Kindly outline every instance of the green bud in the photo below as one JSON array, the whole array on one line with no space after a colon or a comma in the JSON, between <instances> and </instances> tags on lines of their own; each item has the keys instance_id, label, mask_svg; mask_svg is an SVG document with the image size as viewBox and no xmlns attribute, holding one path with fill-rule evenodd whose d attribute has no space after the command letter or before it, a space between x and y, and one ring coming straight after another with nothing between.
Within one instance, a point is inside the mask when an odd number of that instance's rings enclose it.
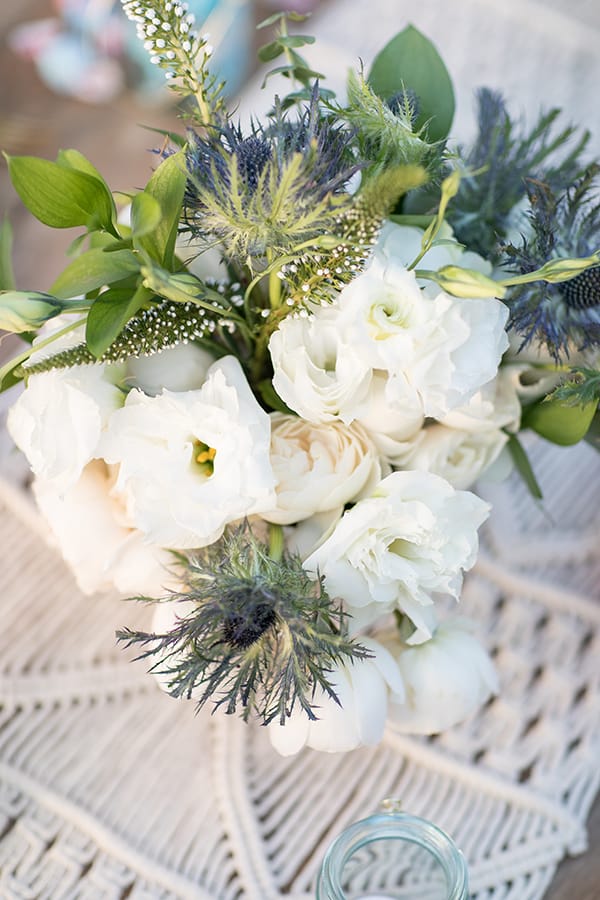
<instances>
[{"instance_id":1,"label":"green bud","mask_svg":"<svg viewBox=\"0 0 600 900\"><path fill-rule=\"evenodd\" d=\"M548 282L553 283L557 283L569 280L590 268L596 266L600 263L600 251L591 256L584 258L558 258L549 261L538 270L539 277Z\"/></svg>"},{"instance_id":2,"label":"green bud","mask_svg":"<svg viewBox=\"0 0 600 900\"><path fill-rule=\"evenodd\" d=\"M416 270L417 277L427 278L435 282L447 293L455 297L476 299L490 297L504 298L507 289L480 272L454 265L448 265L435 272Z\"/></svg>"},{"instance_id":3,"label":"green bud","mask_svg":"<svg viewBox=\"0 0 600 900\"><path fill-rule=\"evenodd\" d=\"M47 321L63 311L69 304L64 304L52 295L38 292L4 291L0 293L0 329L8 332L17 333L36 330Z\"/></svg>"}]
</instances>

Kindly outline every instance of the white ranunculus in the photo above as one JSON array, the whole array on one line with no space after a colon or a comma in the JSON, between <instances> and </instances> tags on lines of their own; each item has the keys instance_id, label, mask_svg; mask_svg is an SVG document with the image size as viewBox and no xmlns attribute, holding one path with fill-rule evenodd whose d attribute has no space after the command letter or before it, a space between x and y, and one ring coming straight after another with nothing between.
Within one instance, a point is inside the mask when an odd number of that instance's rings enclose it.
<instances>
[{"instance_id":1,"label":"white ranunculus","mask_svg":"<svg viewBox=\"0 0 600 900\"><path fill-rule=\"evenodd\" d=\"M277 507L262 515L269 521L281 524L289 524L300 521L318 513L339 509L373 487L381 479L381 468L376 450L364 430L357 424L347 426L340 422L314 424L297 417L280 413L271 413L271 460L277 483Z\"/></svg>"},{"instance_id":2,"label":"white ranunculus","mask_svg":"<svg viewBox=\"0 0 600 900\"><path fill-rule=\"evenodd\" d=\"M274 372L273 387L288 407L310 422L329 422L339 418L348 425L354 420L358 406L366 395L371 377L371 367L352 344L341 340L336 309L325 307L306 317L291 315L284 319L270 340L269 346Z\"/></svg>"},{"instance_id":3,"label":"white ranunculus","mask_svg":"<svg viewBox=\"0 0 600 900\"><path fill-rule=\"evenodd\" d=\"M38 479L34 480L33 489L37 503L52 532L52 537L73 573L81 590L86 594L113 588L127 595L146 594L159 597L174 581L167 568L172 562L170 554L144 542L143 535L128 524L123 499L113 492L114 476L101 460L94 460L85 467L78 481L66 491L58 491L54 482Z\"/></svg>"},{"instance_id":4,"label":"white ranunculus","mask_svg":"<svg viewBox=\"0 0 600 900\"><path fill-rule=\"evenodd\" d=\"M461 490L467 489L497 460L509 437L500 429L490 429L482 431L467 431L436 424L427 427L421 431L409 449L393 462L407 469L431 472L444 478L455 488Z\"/></svg>"},{"instance_id":5,"label":"white ranunculus","mask_svg":"<svg viewBox=\"0 0 600 900\"><path fill-rule=\"evenodd\" d=\"M460 620L450 620L438 627L431 640L412 647L404 645L399 653L392 651L401 671L405 687L405 697L390 697L389 716L392 727L406 733L433 734L441 732L461 722L498 691L497 675L489 655L473 635L468 624Z\"/></svg>"},{"instance_id":6,"label":"white ranunculus","mask_svg":"<svg viewBox=\"0 0 600 900\"><path fill-rule=\"evenodd\" d=\"M269 725L269 735L274 748L284 756L295 754L305 746L328 752L345 752L363 745L373 746L382 739L388 712L388 698L390 691L402 698L404 691L398 667L389 651L372 639L361 637L359 642L372 654L372 658L359 660L334 668L328 678L339 700L339 704L319 689L315 697L317 720L310 720L304 711L297 708L282 726L279 722Z\"/></svg>"},{"instance_id":7,"label":"white ranunculus","mask_svg":"<svg viewBox=\"0 0 600 900\"><path fill-rule=\"evenodd\" d=\"M99 442L111 416L123 403L123 393L112 382L116 370L104 364L86 365L82 365L30 375L26 388L8 413L7 426L12 438L26 456L35 475L54 484L58 490L68 490L76 483L88 462L98 455Z\"/></svg>"},{"instance_id":8,"label":"white ranunculus","mask_svg":"<svg viewBox=\"0 0 600 900\"><path fill-rule=\"evenodd\" d=\"M199 389L205 380L208 369L215 361L213 356L207 351L193 343L181 344L154 354L130 359L127 363L127 381L130 386L140 388L145 394L156 395L164 389L171 391L185 391Z\"/></svg>"},{"instance_id":9,"label":"white ranunculus","mask_svg":"<svg viewBox=\"0 0 600 900\"><path fill-rule=\"evenodd\" d=\"M323 574L329 595L343 599L354 619L351 625L353 630L396 608L406 614L416 627L415 641L430 637L433 621L433 594L444 593L458 598L462 583L462 572L468 570L475 562L478 546L477 530L488 514L489 506L471 493L456 490L440 477L428 472L393 472L380 483L370 498L361 500L344 514L331 535L303 564L308 572Z\"/></svg>"},{"instance_id":10,"label":"white ranunculus","mask_svg":"<svg viewBox=\"0 0 600 900\"><path fill-rule=\"evenodd\" d=\"M119 466L117 489L127 494L132 521L152 542L164 547L183 549L208 545L218 539L228 523L275 506L274 478L270 461L270 419L258 404L249 387L239 362L233 357L226 357L211 365L205 382L199 390L178 393L166 391L152 398L137 390L130 391L124 406L114 414L102 445L104 459Z\"/></svg>"}]
</instances>

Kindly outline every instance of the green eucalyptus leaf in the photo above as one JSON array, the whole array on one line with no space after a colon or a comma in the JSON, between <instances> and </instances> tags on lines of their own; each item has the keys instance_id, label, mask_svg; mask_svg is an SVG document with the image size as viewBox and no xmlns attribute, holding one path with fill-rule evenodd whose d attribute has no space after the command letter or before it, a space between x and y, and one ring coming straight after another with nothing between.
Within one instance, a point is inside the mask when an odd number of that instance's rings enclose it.
<instances>
[{"instance_id":1,"label":"green eucalyptus leaf","mask_svg":"<svg viewBox=\"0 0 600 900\"><path fill-rule=\"evenodd\" d=\"M14 290L16 286L12 264L12 254L13 234L11 224L6 218L0 227L0 290Z\"/></svg>"},{"instance_id":2,"label":"green eucalyptus leaf","mask_svg":"<svg viewBox=\"0 0 600 900\"><path fill-rule=\"evenodd\" d=\"M432 141L444 140L450 131L455 109L454 92L447 69L433 44L413 26L408 26L391 40L375 58L368 79L369 84L380 97L387 99L406 89L412 89L419 99L419 112L416 123L417 128L427 124L428 138Z\"/></svg>"},{"instance_id":3,"label":"green eucalyptus leaf","mask_svg":"<svg viewBox=\"0 0 600 900\"><path fill-rule=\"evenodd\" d=\"M310 13L304 14L291 11L287 11L285 12L276 12L263 20L255 27L259 30L281 21L287 20L297 22L305 21L309 17Z\"/></svg>"},{"instance_id":4,"label":"green eucalyptus leaf","mask_svg":"<svg viewBox=\"0 0 600 900\"><path fill-rule=\"evenodd\" d=\"M257 54L260 61L264 62L268 62L278 57L285 51L278 39L260 47Z\"/></svg>"},{"instance_id":5,"label":"green eucalyptus leaf","mask_svg":"<svg viewBox=\"0 0 600 900\"><path fill-rule=\"evenodd\" d=\"M144 251L161 265L168 269L173 268L174 252L181 212L186 181L185 159L182 150L167 157L155 171L142 193L136 195L132 203L132 227L134 246ZM158 204L159 213L151 209L148 199Z\"/></svg>"},{"instance_id":6,"label":"green eucalyptus leaf","mask_svg":"<svg viewBox=\"0 0 600 900\"><path fill-rule=\"evenodd\" d=\"M131 251L124 249L111 252L98 248L89 250L74 259L58 277L50 289L51 293L60 298L69 298L81 295L123 279L139 271L139 266L137 258Z\"/></svg>"},{"instance_id":7,"label":"green eucalyptus leaf","mask_svg":"<svg viewBox=\"0 0 600 900\"><path fill-rule=\"evenodd\" d=\"M277 42L282 46L288 48L294 48L316 43L315 42L315 36L294 34L292 35L282 35L278 37Z\"/></svg>"},{"instance_id":8,"label":"green eucalyptus leaf","mask_svg":"<svg viewBox=\"0 0 600 900\"><path fill-rule=\"evenodd\" d=\"M86 326L86 342L89 349L97 358L101 356L115 340L128 322L150 298L152 294L143 287L138 287L136 291L130 287L113 286L99 296L94 302L88 314Z\"/></svg>"},{"instance_id":9,"label":"green eucalyptus leaf","mask_svg":"<svg viewBox=\"0 0 600 900\"><path fill-rule=\"evenodd\" d=\"M43 223L52 227L61 228L84 226L90 230L101 228L112 230L112 221L114 206L110 193L103 182L89 173L40 158L23 156L15 157L6 156L13 186L30 212Z\"/></svg>"},{"instance_id":10,"label":"green eucalyptus leaf","mask_svg":"<svg viewBox=\"0 0 600 900\"><path fill-rule=\"evenodd\" d=\"M597 402L589 403L583 406L579 405L568 405L557 399L551 398L541 400L528 407L524 412L522 419L522 428L530 428L549 441L562 446L569 446L577 443L584 438L591 424L598 407Z\"/></svg>"}]
</instances>

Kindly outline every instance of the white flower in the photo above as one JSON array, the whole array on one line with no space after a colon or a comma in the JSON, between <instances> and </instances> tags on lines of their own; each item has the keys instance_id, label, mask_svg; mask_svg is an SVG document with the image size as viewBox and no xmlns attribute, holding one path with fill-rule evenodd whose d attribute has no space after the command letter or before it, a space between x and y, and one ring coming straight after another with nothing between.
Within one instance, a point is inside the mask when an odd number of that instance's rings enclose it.
<instances>
[{"instance_id":1,"label":"white flower","mask_svg":"<svg viewBox=\"0 0 600 900\"><path fill-rule=\"evenodd\" d=\"M405 683L405 697L390 697L389 719L398 730L409 733L432 734L441 732L462 721L498 691L497 675L489 655L471 633L468 624L460 620L451 620L439 626L432 638L426 642L394 653Z\"/></svg>"},{"instance_id":2,"label":"white flower","mask_svg":"<svg viewBox=\"0 0 600 900\"><path fill-rule=\"evenodd\" d=\"M295 709L283 726L279 722L269 725L269 734L272 744L279 753L286 756L296 753L305 746L328 752L342 752L351 750L361 745L373 746L382 739L388 712L388 696L390 691L402 698L404 691L398 667L389 651L376 641L361 637L360 642L373 656L367 659L355 660L347 665L335 668L328 677L339 700L339 704L319 689L315 696L317 720L310 720L304 711Z\"/></svg>"},{"instance_id":3,"label":"white flower","mask_svg":"<svg viewBox=\"0 0 600 900\"><path fill-rule=\"evenodd\" d=\"M269 347L274 371L273 386L286 405L310 422L329 422L339 418L348 425L355 418L358 405L366 395L371 375L370 366L357 350L341 339L336 309L325 306L306 318L291 315L284 319L270 340Z\"/></svg>"},{"instance_id":4,"label":"white flower","mask_svg":"<svg viewBox=\"0 0 600 900\"><path fill-rule=\"evenodd\" d=\"M168 391L151 398L137 390L131 391L124 406L114 414L102 445L105 460L120 466L116 489L126 493L129 500L128 510L135 525L159 546L181 549L204 546L218 539L227 523L270 509L275 505L274 480L269 456L270 421L253 396L238 361L233 357L227 357L211 365L204 385L198 390L177 393Z\"/></svg>"},{"instance_id":5,"label":"white flower","mask_svg":"<svg viewBox=\"0 0 600 900\"><path fill-rule=\"evenodd\" d=\"M68 490L77 482L84 468L91 459L99 455L98 445L112 413L122 405L124 395L112 382L116 371L102 363L65 369L56 369L30 376L26 388L8 414L7 427L14 441L25 454L35 475L54 484L57 490Z\"/></svg>"},{"instance_id":6,"label":"white flower","mask_svg":"<svg viewBox=\"0 0 600 900\"><path fill-rule=\"evenodd\" d=\"M514 373L509 366L500 368L496 377L483 386L465 405L454 409L442 419L442 423L449 427L472 431L481 431L504 428L512 432L518 431L521 415L521 405L515 383Z\"/></svg>"},{"instance_id":7,"label":"white flower","mask_svg":"<svg viewBox=\"0 0 600 900\"><path fill-rule=\"evenodd\" d=\"M54 540L84 593L91 593L115 587L125 594L146 594L159 597L172 580L167 568L172 561L168 553L144 542L143 535L128 524L122 499L113 492L114 478L102 461L94 460L85 467L77 483L64 492L59 492L53 482L37 479L33 482L33 490L38 506L51 528Z\"/></svg>"},{"instance_id":8,"label":"white flower","mask_svg":"<svg viewBox=\"0 0 600 900\"><path fill-rule=\"evenodd\" d=\"M439 418L455 407L464 403L482 386L496 375L502 355L508 344L505 328L509 310L497 299L458 299L438 291L435 296L428 296L419 286L415 275L393 260L384 265L377 259L345 288L329 309L330 320L337 318L336 329L339 341L352 346L362 360L374 369L387 372L386 401L394 407L407 404L413 418L416 397L421 403L421 415Z\"/></svg>"},{"instance_id":9,"label":"white flower","mask_svg":"<svg viewBox=\"0 0 600 900\"><path fill-rule=\"evenodd\" d=\"M151 355L132 358L127 362L128 383L150 395L156 395L164 389L171 391L184 391L198 389L204 383L208 369L215 361L213 356L205 350L192 343L185 344L181 343L176 346Z\"/></svg>"},{"instance_id":10,"label":"white flower","mask_svg":"<svg viewBox=\"0 0 600 900\"><path fill-rule=\"evenodd\" d=\"M422 430L408 450L394 460L395 464L407 469L431 472L444 478L456 489L468 489L496 460L508 441L508 437L501 429L490 429L482 431L469 431L447 427L440 424L433 424Z\"/></svg>"},{"instance_id":11,"label":"white flower","mask_svg":"<svg viewBox=\"0 0 600 900\"><path fill-rule=\"evenodd\" d=\"M391 461L400 448L419 432L424 423L423 406L418 393L402 374L391 378L384 372L375 370L366 397L357 411L357 420L368 432L373 442L383 457Z\"/></svg>"},{"instance_id":12,"label":"white flower","mask_svg":"<svg viewBox=\"0 0 600 900\"><path fill-rule=\"evenodd\" d=\"M277 507L263 514L267 520L281 524L289 524L308 518L314 514L342 508L347 503L358 498L362 492L374 486L381 478L381 469L375 448L359 424L347 426L340 422L313 424L294 416L277 413L271 413L271 460L277 483Z\"/></svg>"},{"instance_id":13,"label":"white flower","mask_svg":"<svg viewBox=\"0 0 600 900\"><path fill-rule=\"evenodd\" d=\"M443 479L430 473L414 472L395 472L380 482L372 497L361 500L343 515L332 534L304 563L306 571L323 574L329 595L343 599L354 620L350 622L353 631L382 614L398 609L409 617L417 629L415 640L430 637L434 622L432 594L446 593L458 598L462 583L462 572L474 564L478 548L477 529L487 516L490 507L473 494L455 490Z\"/></svg>"}]
</instances>

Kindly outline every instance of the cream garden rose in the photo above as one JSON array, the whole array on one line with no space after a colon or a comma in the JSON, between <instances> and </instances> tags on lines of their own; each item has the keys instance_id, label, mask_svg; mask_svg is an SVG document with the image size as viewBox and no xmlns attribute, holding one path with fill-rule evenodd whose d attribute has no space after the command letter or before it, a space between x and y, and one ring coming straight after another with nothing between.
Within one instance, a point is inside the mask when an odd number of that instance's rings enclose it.
<instances>
[{"instance_id":1,"label":"cream garden rose","mask_svg":"<svg viewBox=\"0 0 600 900\"><path fill-rule=\"evenodd\" d=\"M341 422L314 424L295 416L278 413L271 413L271 461L276 479L277 507L262 515L269 521L281 524L289 524L306 519L318 513L342 509L345 504L358 498L381 478L381 467L376 449L361 426L357 424L346 426Z\"/></svg>"},{"instance_id":2,"label":"cream garden rose","mask_svg":"<svg viewBox=\"0 0 600 900\"><path fill-rule=\"evenodd\" d=\"M295 754L305 746L328 752L340 752L352 750L362 745L374 746L382 739L388 712L388 699L391 691L397 697L404 697L404 688L398 665L385 647L372 638L360 638L360 644L371 653L371 657L357 660L334 669L328 678L338 698L338 703L318 688L315 698L317 720L310 720L304 711L295 709L283 725L276 723L269 725L270 740L275 749L284 756Z\"/></svg>"},{"instance_id":3,"label":"cream garden rose","mask_svg":"<svg viewBox=\"0 0 600 900\"><path fill-rule=\"evenodd\" d=\"M370 497L360 501L343 515L329 538L303 563L307 571L324 575L326 588L331 596L342 598L353 618L350 624L354 631L393 610L398 610L409 617L416 629L415 641L429 639L435 624L434 598L435 594L448 594L457 599L462 585L462 573L474 565L478 547L477 529L488 515L489 506L472 493L456 490L443 479L431 473L406 471L393 473L382 480Z\"/></svg>"},{"instance_id":4,"label":"cream garden rose","mask_svg":"<svg viewBox=\"0 0 600 900\"><path fill-rule=\"evenodd\" d=\"M468 489L498 458L508 440L508 435L499 429L491 429L480 431L470 431L446 427L441 424L432 424L420 432L417 437L405 450L403 454L397 456L395 462L407 469L430 472L440 476L446 480L454 487L461 490Z\"/></svg>"}]
</instances>

